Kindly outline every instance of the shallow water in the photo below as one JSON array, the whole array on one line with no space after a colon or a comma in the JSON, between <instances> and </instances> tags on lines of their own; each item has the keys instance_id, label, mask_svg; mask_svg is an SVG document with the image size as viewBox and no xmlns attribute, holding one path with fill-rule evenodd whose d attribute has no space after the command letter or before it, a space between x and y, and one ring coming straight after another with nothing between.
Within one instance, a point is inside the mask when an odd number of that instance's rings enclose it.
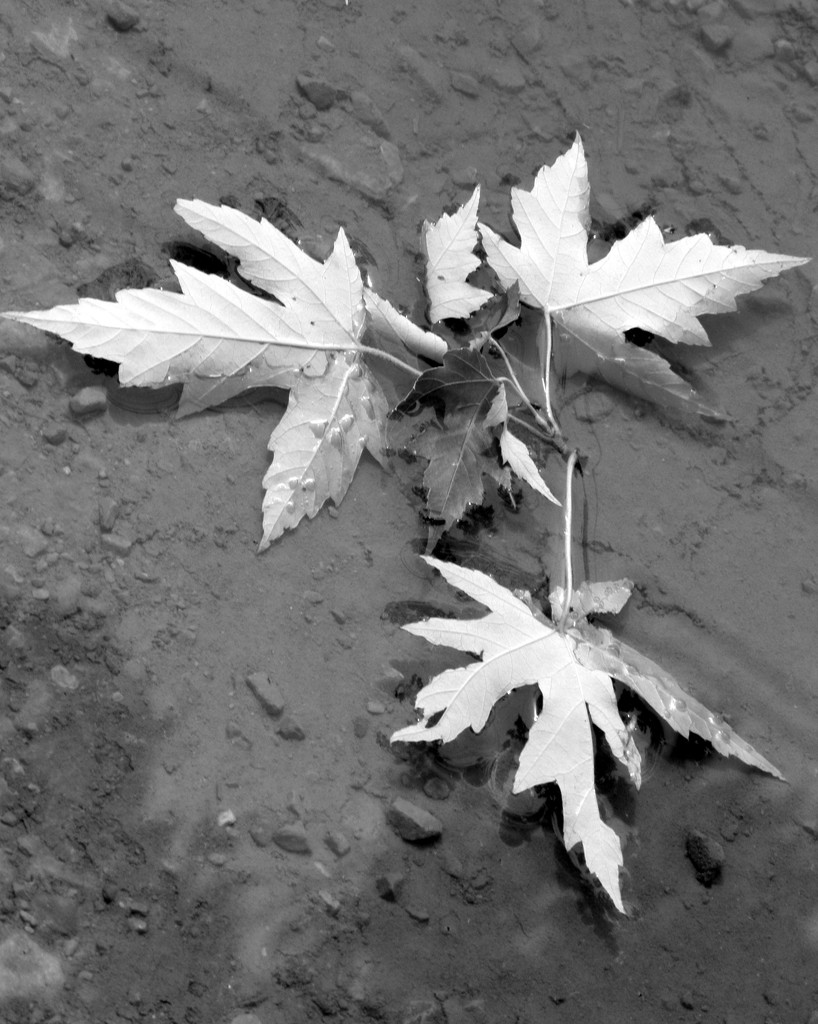
<instances>
[{"instance_id":1,"label":"shallow water","mask_svg":"<svg viewBox=\"0 0 818 1024\"><path fill-rule=\"evenodd\" d=\"M282 411L273 401L175 420L164 414L69 418L67 396L80 380L59 363L52 341L5 324L0 328L2 725L0 732L0 942L25 930L60 968L62 983L0 993L8 1021L192 1020L217 1024L251 1012L261 1023L376 1019L399 1022L655 1021L806 1022L818 1008L815 978L816 698L816 268L811 263L740 302L738 313L705 318L713 347L679 352L678 359L730 413L729 423L684 422L603 387L572 378L554 396L565 433L587 455L585 569L595 579L633 578L637 593L615 623L620 637L661 663L785 772L787 785L683 743L657 757L638 795L616 784L604 796L622 827L628 919L615 916L586 886L546 822L509 843L502 819L508 753L483 787L453 776L444 801L423 791L428 772L389 748L388 735L413 720L412 692L456 657L407 634L383 611L394 602L423 602L461 615L459 599L413 558L424 529L405 484L364 461L345 500L256 557L267 440ZM612 223L649 202L662 227L707 219L733 244L810 256L816 236L816 15L809 4L775 2L465 3L322 2L140 5L136 27L117 32L99 7L31 0L0 20L0 219L2 308L25 309L74 300L76 287L133 254L165 274L164 243L188 235L170 212L177 197L282 196L316 238L344 226L370 249L385 295L421 315L418 227L482 183L484 220L506 226L511 178L526 184L581 131L590 163L593 216ZM559 576L560 514L529 494L517 516L500 509L482 535L453 537L472 564L515 586ZM439 843L412 848L387 827L384 810L399 795L434 811L444 826ZM727 856L721 883L703 888L684 852L689 828L717 837ZM262 670L280 686L292 730L264 714L244 678ZM297 90L297 74L317 75L336 91L322 112ZM305 852L289 852L269 837L284 825L296 825ZM109 498L116 504L116 544L98 525ZM397 899L382 899L380 879L401 875ZM561 475L554 458L544 472L556 489Z\"/></svg>"}]
</instances>

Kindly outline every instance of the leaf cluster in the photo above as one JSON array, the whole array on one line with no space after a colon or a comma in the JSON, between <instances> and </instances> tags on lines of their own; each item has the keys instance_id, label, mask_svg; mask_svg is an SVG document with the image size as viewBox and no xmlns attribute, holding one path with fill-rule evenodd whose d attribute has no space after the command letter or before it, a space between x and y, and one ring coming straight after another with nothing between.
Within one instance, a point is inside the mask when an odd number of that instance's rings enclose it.
<instances>
[{"instance_id":1,"label":"leaf cluster","mask_svg":"<svg viewBox=\"0 0 818 1024\"><path fill-rule=\"evenodd\" d=\"M599 731L635 786L640 784L640 754L618 710L612 679L627 687L678 733L702 735L718 751L778 776L777 770L651 661L591 622L593 614L618 612L631 592L629 582L573 584L571 565L571 483L576 454L570 453L551 403L551 374L581 372L663 407L719 418L721 411L703 401L652 347L631 344L634 331L675 344L707 345L700 315L734 310L736 297L804 259L715 244L706 233L668 241L650 215L594 261L589 258L589 182L582 142L578 135L569 150L538 172L531 188L510 190L516 243L478 221L479 186L461 207L422 228L430 322L416 325L365 283L344 229L340 229L328 258L319 261L267 220L197 200L178 200L175 212L233 258L254 292L172 260L179 290L124 289L110 302L88 297L50 310L2 314L63 336L78 352L117 363L122 386L157 387L182 382L181 416L211 408L250 389L271 386L288 390L288 407L268 438L273 459L263 478L261 551L330 501L341 503L365 450L386 467L390 444L422 458L429 555L442 534L483 500L486 478L510 496L515 478L559 506L524 438L537 437L568 462L565 496L565 586L551 594L550 617L483 574L429 558L449 583L482 603L489 611L481 619L431 620L406 627L413 633L477 656L478 660L435 677L417 695L421 720L393 737L401 741L448 742L466 730L481 731L498 701L515 689L536 683L541 696L530 714L514 791L556 782L562 797L563 839L568 849L581 845L588 869L621 911L619 838L599 813L593 770L593 727ZM397 403L386 398L389 375L403 380Z\"/></svg>"}]
</instances>

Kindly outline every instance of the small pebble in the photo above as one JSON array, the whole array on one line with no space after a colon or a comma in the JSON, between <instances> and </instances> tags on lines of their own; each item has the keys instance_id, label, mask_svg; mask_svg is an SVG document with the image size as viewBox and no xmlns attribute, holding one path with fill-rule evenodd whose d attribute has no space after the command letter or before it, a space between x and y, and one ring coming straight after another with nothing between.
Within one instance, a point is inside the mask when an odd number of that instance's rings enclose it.
<instances>
[{"instance_id":1,"label":"small pebble","mask_svg":"<svg viewBox=\"0 0 818 1024\"><path fill-rule=\"evenodd\" d=\"M378 875L375 880L375 886L379 896L387 902L397 902L405 884L405 876L400 872L394 871Z\"/></svg>"},{"instance_id":2,"label":"small pebble","mask_svg":"<svg viewBox=\"0 0 818 1024\"><path fill-rule=\"evenodd\" d=\"M251 837L258 847L264 848L270 845L273 840L275 829L275 823L270 812L260 811L255 816L249 828L249 832Z\"/></svg>"},{"instance_id":3,"label":"small pebble","mask_svg":"<svg viewBox=\"0 0 818 1024\"><path fill-rule=\"evenodd\" d=\"M327 846L336 857L341 858L345 856L350 850L350 843L344 834L338 831L328 831L325 837L325 842Z\"/></svg>"},{"instance_id":4,"label":"small pebble","mask_svg":"<svg viewBox=\"0 0 818 1024\"><path fill-rule=\"evenodd\" d=\"M701 27L701 38L704 48L710 52L715 54L719 54L725 52L732 41L733 35L730 29L726 25L715 23L717 24L707 24Z\"/></svg>"},{"instance_id":5,"label":"small pebble","mask_svg":"<svg viewBox=\"0 0 818 1024\"><path fill-rule=\"evenodd\" d=\"M442 833L442 823L430 812L403 798L397 797L387 810L387 822L399 836L408 842L425 842L439 837Z\"/></svg>"},{"instance_id":6,"label":"small pebble","mask_svg":"<svg viewBox=\"0 0 818 1024\"><path fill-rule=\"evenodd\" d=\"M66 439L67 435L67 428L59 423L51 422L44 425L41 431L42 438L49 444L56 447L63 443Z\"/></svg>"},{"instance_id":7,"label":"small pebble","mask_svg":"<svg viewBox=\"0 0 818 1024\"><path fill-rule=\"evenodd\" d=\"M119 510L119 503L113 498L109 496L102 496L98 502L98 524L102 533L108 533L112 532L116 523Z\"/></svg>"},{"instance_id":8,"label":"small pebble","mask_svg":"<svg viewBox=\"0 0 818 1024\"><path fill-rule=\"evenodd\" d=\"M720 843L712 837L697 829L688 830L685 842L686 855L694 866L697 880L708 889L720 876L726 859L724 850Z\"/></svg>"},{"instance_id":9,"label":"small pebble","mask_svg":"<svg viewBox=\"0 0 818 1024\"><path fill-rule=\"evenodd\" d=\"M296 77L296 85L299 91L317 110L322 111L330 109L336 101L338 91L326 81L309 75L301 74Z\"/></svg>"},{"instance_id":10,"label":"small pebble","mask_svg":"<svg viewBox=\"0 0 818 1024\"><path fill-rule=\"evenodd\" d=\"M111 552L119 556L124 556L130 553L133 546L133 541L120 533L103 533L100 539L101 546Z\"/></svg>"},{"instance_id":11,"label":"small pebble","mask_svg":"<svg viewBox=\"0 0 818 1024\"><path fill-rule=\"evenodd\" d=\"M79 684L77 676L70 672L65 666L58 664L53 667L50 672L50 677L53 683L61 689L68 691L74 691L78 688Z\"/></svg>"},{"instance_id":12,"label":"small pebble","mask_svg":"<svg viewBox=\"0 0 818 1024\"><path fill-rule=\"evenodd\" d=\"M288 852L306 854L311 853L311 845L305 829L301 821L279 827L273 832L273 840L276 845Z\"/></svg>"},{"instance_id":13,"label":"small pebble","mask_svg":"<svg viewBox=\"0 0 818 1024\"><path fill-rule=\"evenodd\" d=\"M139 22L139 13L121 0L109 0L106 11L107 20L112 27L117 31L123 33L127 32L136 27Z\"/></svg>"},{"instance_id":14,"label":"small pebble","mask_svg":"<svg viewBox=\"0 0 818 1024\"><path fill-rule=\"evenodd\" d=\"M248 686L269 716L278 718L282 713L285 705L285 699L278 685L272 681L266 672L258 671L248 675L246 681Z\"/></svg>"},{"instance_id":15,"label":"small pebble","mask_svg":"<svg viewBox=\"0 0 818 1024\"><path fill-rule=\"evenodd\" d=\"M299 741L304 740L306 735L303 728L289 716L285 716L282 720L276 731L283 739L290 741Z\"/></svg>"},{"instance_id":16,"label":"small pebble","mask_svg":"<svg viewBox=\"0 0 818 1024\"><path fill-rule=\"evenodd\" d=\"M472 75L461 72L453 72L451 76L451 84L453 89L461 93L470 97L477 97L479 94L479 86L477 81Z\"/></svg>"},{"instance_id":17,"label":"small pebble","mask_svg":"<svg viewBox=\"0 0 818 1024\"><path fill-rule=\"evenodd\" d=\"M101 387L91 386L80 389L69 401L69 408L73 416L77 419L82 419L89 416L101 414L106 411L108 402L107 390Z\"/></svg>"}]
</instances>

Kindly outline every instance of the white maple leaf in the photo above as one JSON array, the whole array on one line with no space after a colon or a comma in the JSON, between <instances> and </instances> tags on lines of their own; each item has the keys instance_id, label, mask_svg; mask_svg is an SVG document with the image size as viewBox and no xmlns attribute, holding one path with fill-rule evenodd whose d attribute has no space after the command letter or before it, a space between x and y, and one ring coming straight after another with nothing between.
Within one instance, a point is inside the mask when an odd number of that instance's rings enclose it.
<instances>
[{"instance_id":1,"label":"white maple leaf","mask_svg":"<svg viewBox=\"0 0 818 1024\"><path fill-rule=\"evenodd\" d=\"M512 210L521 246L510 244L481 222L480 230L488 261L505 288L517 281L523 301L544 311L560 327L563 340L562 369L597 373L612 384L654 400L658 395L677 404L690 404L703 412L709 411L659 357L647 352L631 365L632 346L625 344L625 331L637 327L675 343L709 345L706 332L697 318L703 314L736 310L735 296L758 289L765 280L809 260L735 246L715 245L705 233L667 242L652 216L645 219L633 231L615 243L603 259L589 265L587 254L590 194L587 163L578 133L570 150L539 170L532 189L512 188Z\"/></svg>"},{"instance_id":2,"label":"white maple leaf","mask_svg":"<svg viewBox=\"0 0 818 1024\"><path fill-rule=\"evenodd\" d=\"M119 291L113 303L89 298L45 311L9 312L5 316L63 336L79 352L118 363L121 385L158 387L173 382L183 382L182 413L201 409L256 386L291 388L289 406L269 440L275 456L264 481L262 549L305 516L313 517L327 499L341 502L364 448L381 461L386 401L379 384L363 361L361 340L366 324L363 282L343 229L325 263L314 260L266 220L259 222L229 207L179 200L176 211L218 245L240 258L242 274L278 298L278 303L252 294L214 275L172 262L182 294L151 289Z\"/></svg>"},{"instance_id":3,"label":"white maple leaf","mask_svg":"<svg viewBox=\"0 0 818 1024\"><path fill-rule=\"evenodd\" d=\"M566 626L560 629L535 612L531 605L477 570L464 568L426 556L424 561L440 571L449 583L488 608L488 614L476 619L430 619L403 628L432 642L475 655L481 660L440 673L419 691L416 703L423 720L394 733L392 741L451 741L466 729L482 730L495 703L516 688L536 682L542 697L542 709L530 728L513 785L514 793L551 782L559 786L563 808L563 840L568 850L581 842L586 864L620 911L625 911L618 877L623 861L618 835L600 816L595 787L592 722L599 730L637 788L641 783L640 754L618 711L612 677L635 690L669 725L686 736L693 731L710 740L719 752L736 756L747 763L780 777L778 770L695 700L670 676L639 653L618 642L606 631L590 626L584 617L590 612L620 610L630 593L629 581L588 585L575 591ZM552 599L556 611L562 612L563 595L556 592Z\"/></svg>"},{"instance_id":4,"label":"white maple leaf","mask_svg":"<svg viewBox=\"0 0 818 1024\"><path fill-rule=\"evenodd\" d=\"M477 212L481 190L477 185L468 201L462 205L451 215L445 214L433 223L425 221L423 227L423 249L426 256L426 288L430 302L429 319L433 323L449 318L466 318L492 297L492 293L469 284L465 278L480 266L480 260L473 252L479 241L477 229Z\"/></svg>"}]
</instances>

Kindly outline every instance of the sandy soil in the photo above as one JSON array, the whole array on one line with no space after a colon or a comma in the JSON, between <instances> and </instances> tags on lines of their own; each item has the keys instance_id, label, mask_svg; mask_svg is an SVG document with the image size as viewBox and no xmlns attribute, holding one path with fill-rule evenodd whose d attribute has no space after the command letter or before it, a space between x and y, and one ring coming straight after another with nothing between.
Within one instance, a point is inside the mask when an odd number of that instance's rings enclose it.
<instances>
[{"instance_id":1,"label":"sandy soil","mask_svg":"<svg viewBox=\"0 0 818 1024\"><path fill-rule=\"evenodd\" d=\"M639 795L620 810L629 825L624 890L633 915L620 919L587 891L548 827L510 833L502 818L503 789L448 775L441 790L428 760L404 761L389 750L388 735L414 716L395 690L450 663L444 655L398 629L402 601L458 607L442 583L417 568L417 502L397 480L366 460L343 503L256 556L267 439L282 410L275 402L234 406L187 419L117 407L80 421L69 413L69 397L100 378L56 341L4 321L0 330L0 1015L11 1024L133 1021L268 1024L329 1020L438 1024L533 1022L804 1024L818 1016L816 689L818 442L815 265L768 285L728 317L707 319L713 348L678 356L734 418L725 425L682 422L620 394L573 379L557 395L565 432L592 458L586 481L588 569L596 579L632 577L638 593L618 622L622 637L660 661L784 771L786 785L692 746L663 751ZM167 279L167 243L192 236L171 212L177 197L283 198L316 246L343 225L373 252L381 291L420 314L418 226L483 183L485 220L506 224L509 185L556 158L579 128L590 159L595 216L611 223L649 202L664 227L704 220L732 244L810 256L818 233L818 17L808 0L416 3L364 0L140 3L28 0L0 11L0 304L8 310L66 303L105 269L133 256ZM472 563L536 581L553 562L559 518L533 498L475 545ZM384 809L399 795L435 811L445 830L438 844L410 847L387 826ZM684 851L689 828L717 838L727 857L719 884L702 887ZM245 681L266 672L282 692L283 714L269 716ZM318 110L295 82L299 74L319 81Z\"/></svg>"}]
</instances>

